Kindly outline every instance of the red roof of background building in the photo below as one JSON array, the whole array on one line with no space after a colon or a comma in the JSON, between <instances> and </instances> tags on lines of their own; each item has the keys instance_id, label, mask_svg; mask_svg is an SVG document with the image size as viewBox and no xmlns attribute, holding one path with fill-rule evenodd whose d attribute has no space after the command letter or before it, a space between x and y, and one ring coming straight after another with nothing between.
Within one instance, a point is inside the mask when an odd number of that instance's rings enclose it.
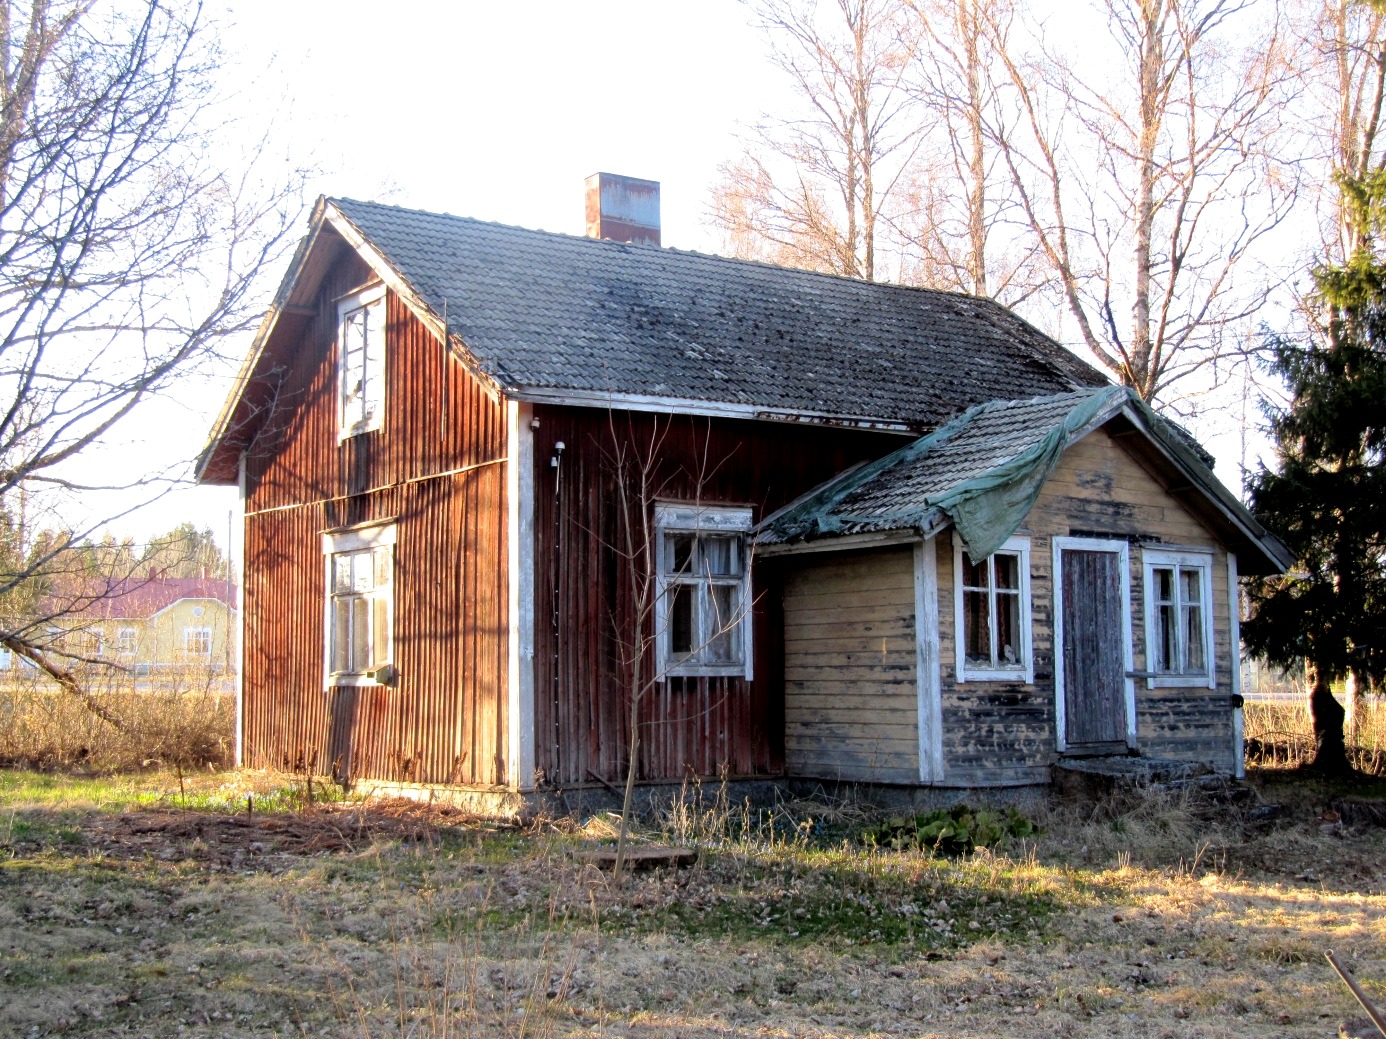
<instances>
[{"instance_id":1,"label":"red roof of background building","mask_svg":"<svg viewBox=\"0 0 1386 1039\"><path fill-rule=\"evenodd\" d=\"M238 600L236 587L223 579L194 578L144 577L131 578L112 584L104 595L99 587L89 592L91 603L73 612L85 618L100 619L147 619L181 599L212 599L236 608Z\"/></svg>"}]
</instances>

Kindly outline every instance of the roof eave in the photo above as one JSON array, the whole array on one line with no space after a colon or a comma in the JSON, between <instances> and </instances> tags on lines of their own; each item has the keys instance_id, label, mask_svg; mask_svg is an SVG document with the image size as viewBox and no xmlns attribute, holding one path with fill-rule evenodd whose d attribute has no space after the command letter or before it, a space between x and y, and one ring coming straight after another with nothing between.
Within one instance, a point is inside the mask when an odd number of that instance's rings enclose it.
<instances>
[{"instance_id":1,"label":"roof eave","mask_svg":"<svg viewBox=\"0 0 1386 1039\"><path fill-rule=\"evenodd\" d=\"M1217 477L1184 445L1152 428L1139 408L1128 404L1121 412L1170 463L1174 465L1243 538L1257 549L1275 572L1284 573L1294 564L1293 557L1281 541L1263 528ZM1253 573L1253 569L1244 567L1242 572Z\"/></svg>"},{"instance_id":2,"label":"roof eave","mask_svg":"<svg viewBox=\"0 0 1386 1039\"><path fill-rule=\"evenodd\" d=\"M895 433L914 436L922 431L920 426L908 422L803 409L776 409L725 401L712 401L690 398L543 387L527 387L519 385L503 390L512 399L528 403L632 411L650 411L707 417L829 425Z\"/></svg>"},{"instance_id":3,"label":"roof eave","mask_svg":"<svg viewBox=\"0 0 1386 1039\"><path fill-rule=\"evenodd\" d=\"M311 215L309 232L301 242L264 318L214 425L208 443L198 457L195 468L195 480L200 483L230 483L234 480L209 478L208 471L219 450L232 432L236 411L262 360L264 353L326 228L334 231L411 310L434 336L448 345L493 398L499 399L510 390L485 372L459 336L449 333L443 318L417 292L392 263L339 208L333 200L324 196L319 198Z\"/></svg>"},{"instance_id":4,"label":"roof eave","mask_svg":"<svg viewBox=\"0 0 1386 1039\"><path fill-rule=\"evenodd\" d=\"M321 232L326 199L319 197L311 214L309 231L300 242L292 260L260 325L210 433L208 442L198 457L195 465L194 478L196 483L226 483L231 481L207 479L207 470L219 448L231 431L235 412L259 364L268 343Z\"/></svg>"}]
</instances>

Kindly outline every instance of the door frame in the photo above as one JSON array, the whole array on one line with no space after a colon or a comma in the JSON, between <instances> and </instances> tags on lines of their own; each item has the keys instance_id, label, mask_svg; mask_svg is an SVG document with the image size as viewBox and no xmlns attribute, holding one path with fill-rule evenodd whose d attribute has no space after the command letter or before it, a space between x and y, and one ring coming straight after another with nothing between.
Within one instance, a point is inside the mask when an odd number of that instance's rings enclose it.
<instances>
[{"instance_id":1,"label":"door frame","mask_svg":"<svg viewBox=\"0 0 1386 1039\"><path fill-rule=\"evenodd\" d=\"M1126 741L1129 749L1137 746L1135 683L1133 676L1132 600L1131 596L1129 546L1125 540L1057 536L1052 538L1053 637L1056 734L1057 748L1061 753L1069 749L1066 737L1066 706L1063 658L1063 605L1062 554L1065 550L1116 553L1120 560L1120 584L1123 662L1125 675Z\"/></svg>"}]
</instances>

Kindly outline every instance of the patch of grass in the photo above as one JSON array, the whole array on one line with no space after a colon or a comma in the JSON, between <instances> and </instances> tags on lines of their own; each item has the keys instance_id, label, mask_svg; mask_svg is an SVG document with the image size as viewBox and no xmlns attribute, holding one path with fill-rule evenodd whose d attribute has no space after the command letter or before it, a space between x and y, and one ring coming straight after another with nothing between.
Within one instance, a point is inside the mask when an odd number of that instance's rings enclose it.
<instances>
[{"instance_id":1,"label":"patch of grass","mask_svg":"<svg viewBox=\"0 0 1386 1039\"><path fill-rule=\"evenodd\" d=\"M1061 906L1053 894L1010 865L947 863L919 854L885 856L858 852L796 852L749 864L740 856L712 856L703 879L692 880L665 904L656 908L609 906L602 916L605 925L638 930L660 929L685 936L807 944L910 946L924 950L958 948L983 940L1038 936Z\"/></svg>"}]
</instances>

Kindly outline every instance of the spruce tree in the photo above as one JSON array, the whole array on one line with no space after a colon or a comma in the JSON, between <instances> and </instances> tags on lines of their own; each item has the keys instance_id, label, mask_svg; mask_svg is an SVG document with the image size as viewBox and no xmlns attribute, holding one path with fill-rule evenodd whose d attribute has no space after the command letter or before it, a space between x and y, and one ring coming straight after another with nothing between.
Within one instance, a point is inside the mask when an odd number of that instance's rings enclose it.
<instances>
[{"instance_id":1,"label":"spruce tree","mask_svg":"<svg viewBox=\"0 0 1386 1039\"><path fill-rule=\"evenodd\" d=\"M1251 615L1242 632L1248 649L1279 665L1307 664L1316 747L1312 768L1331 773L1350 771L1344 736L1345 711L1331 693L1331 683L1353 673L1370 683L1379 682L1386 669L1386 440L1386 265L1378 244L1386 224L1386 175L1377 174L1363 181L1342 183L1345 213L1362 228L1359 247L1345 262L1316 270L1310 333L1301 341L1279 336L1271 341L1271 368L1287 384L1289 404L1267 409L1278 460L1274 471L1263 467L1248 480L1253 515L1283 540L1298 562L1288 575L1249 582Z\"/></svg>"}]
</instances>

